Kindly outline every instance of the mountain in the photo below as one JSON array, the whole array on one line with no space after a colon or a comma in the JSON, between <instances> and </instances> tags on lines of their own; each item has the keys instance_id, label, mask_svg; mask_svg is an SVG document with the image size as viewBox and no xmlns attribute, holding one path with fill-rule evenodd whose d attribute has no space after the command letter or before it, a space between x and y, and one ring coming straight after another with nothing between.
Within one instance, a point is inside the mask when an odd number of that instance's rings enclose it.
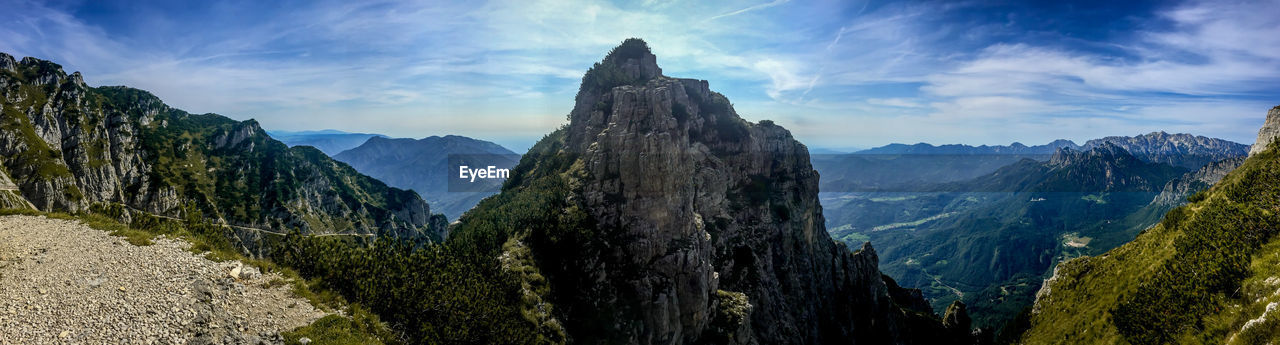
<instances>
[{"instance_id":1,"label":"mountain","mask_svg":"<svg viewBox=\"0 0 1280 345\"><path fill-rule=\"evenodd\" d=\"M938 183L962 181L988 174L1004 166L1029 158L1047 159L1048 155L986 154L853 154L815 156L812 161L813 166L822 176L820 189L824 192L917 192L928 191Z\"/></svg>"},{"instance_id":2,"label":"mountain","mask_svg":"<svg viewBox=\"0 0 1280 345\"><path fill-rule=\"evenodd\" d=\"M1116 136L1090 140L1083 145L1082 149L1090 149L1108 143L1119 146L1139 158L1149 162L1164 163L1192 170L1198 169L1210 163L1232 158L1245 156L1249 151L1249 146L1221 139L1211 138L1182 133L1178 134L1170 134L1163 132L1153 132L1148 134L1130 137Z\"/></svg>"},{"instance_id":3,"label":"mountain","mask_svg":"<svg viewBox=\"0 0 1280 345\"><path fill-rule=\"evenodd\" d=\"M1097 256L1079 258L1061 264L1039 292L1021 341L1028 344L1172 343L1263 344L1280 340L1280 319L1274 313L1275 306L1280 304L1280 294L1275 293L1280 275L1280 240L1276 236L1280 222L1275 213L1280 207L1280 155L1274 140L1280 133L1280 110L1272 109L1250 156L1211 188L1190 198L1191 203L1168 212L1158 224L1145 230L1131 242Z\"/></svg>"},{"instance_id":4,"label":"mountain","mask_svg":"<svg viewBox=\"0 0 1280 345\"><path fill-rule=\"evenodd\" d=\"M57 63L27 57L20 62L0 52L0 88L4 115L0 120L0 161L24 197L40 210L78 212L115 208L126 224L133 214L150 214L232 225L239 245L252 248L264 232L282 233L293 229L312 234L379 234L412 239L443 238L443 220L431 215L429 207L416 193L388 187L311 147L290 148L266 135L255 120L235 121L216 114L191 114L168 106L149 92L120 86L88 87L78 72L67 75Z\"/></svg>"},{"instance_id":5,"label":"mountain","mask_svg":"<svg viewBox=\"0 0 1280 345\"><path fill-rule=\"evenodd\" d=\"M291 147L296 146L311 146L316 148L328 155L333 156L343 151L359 146L370 138L378 137L385 138L386 136L379 134L353 133L329 129L316 131L267 131L267 134Z\"/></svg>"},{"instance_id":6,"label":"mountain","mask_svg":"<svg viewBox=\"0 0 1280 345\"><path fill-rule=\"evenodd\" d=\"M1189 172L1184 175L1169 182L1161 189L1161 193L1154 199L1153 203L1170 209L1185 203L1187 198L1200 191L1207 189L1218 182L1230 172L1245 162L1246 156L1238 157L1230 158L1208 164L1195 171Z\"/></svg>"},{"instance_id":7,"label":"mountain","mask_svg":"<svg viewBox=\"0 0 1280 345\"><path fill-rule=\"evenodd\" d=\"M510 168L518 161L519 155L495 143L460 136L448 135L443 137L433 136L416 140L412 139L373 137L361 145L333 156L337 160L348 163L358 171L378 179L392 186L418 192L437 212L441 212L450 219L457 219L462 213L471 208L482 199L497 193L497 188L483 192L449 191L449 177L458 173L450 167L449 158L471 156L491 158L489 164L502 168Z\"/></svg>"},{"instance_id":8,"label":"mountain","mask_svg":"<svg viewBox=\"0 0 1280 345\"><path fill-rule=\"evenodd\" d=\"M1016 142L1006 146L999 145L991 146L986 145L974 146L959 144L951 144L936 146L925 143L919 143L911 145L901 144L892 144L856 152L858 154L870 155L875 154L889 154L893 155L910 154L952 155L1049 155L1061 148L1081 149L1082 148L1070 140L1060 139L1044 145L1028 146Z\"/></svg>"},{"instance_id":9,"label":"mountain","mask_svg":"<svg viewBox=\"0 0 1280 345\"><path fill-rule=\"evenodd\" d=\"M1182 169L1165 164L1144 162L1116 145L1104 144L1084 152L1062 147L1047 161L1025 159L969 181L942 183L921 189L929 192L889 193L852 193L824 199L824 213L831 217L827 222L832 236L847 243L878 242L884 271L907 286L921 286L938 311L955 299L963 300L978 327L998 327L1030 303L1041 279L1060 258L1090 254L1119 245L1156 220L1158 214L1140 213L1167 182L1183 174Z\"/></svg>"},{"instance_id":10,"label":"mountain","mask_svg":"<svg viewBox=\"0 0 1280 345\"><path fill-rule=\"evenodd\" d=\"M1132 137L1114 136L1091 140L1080 146L1068 140L1056 140L1045 145L1029 146L1017 143L1006 146L974 146L954 144L936 146L924 143L911 145L893 144L848 154L814 155L813 164L823 177L822 188L823 192L921 192L939 183L964 181L993 172L999 168L1026 158L1037 160L1047 160L1058 150L1064 148L1086 151L1108 143L1119 146L1138 158L1148 162L1164 163L1190 170L1196 170L1210 163L1246 155L1248 146L1225 140L1187 134L1168 134L1161 131Z\"/></svg>"},{"instance_id":11,"label":"mountain","mask_svg":"<svg viewBox=\"0 0 1280 345\"><path fill-rule=\"evenodd\" d=\"M754 124L742 120L724 95L710 91L707 81L665 77L644 41L629 38L585 74L567 125L543 138L521 160L502 191L461 216L449 240L489 243L489 247L473 246L508 267L518 267L528 318L548 330L563 330L576 343L671 344L872 344L960 342L969 335L962 308L954 308L949 329L926 306L918 291L902 288L879 272L876 251L868 244L855 251L827 237L818 200L818 175L810 166L807 148L793 139L788 131L766 120Z\"/></svg>"},{"instance_id":12,"label":"mountain","mask_svg":"<svg viewBox=\"0 0 1280 345\"><path fill-rule=\"evenodd\" d=\"M1057 140L1047 144L1028 147L1018 142L1007 146L975 146L952 144L936 146L924 143L911 145L893 144L846 154L822 154L813 156L813 164L822 176L821 187L822 192L906 192L917 191L939 183L963 181L991 173L999 168L1026 158L1041 160L1047 159L1059 148L1079 148L1070 140Z\"/></svg>"}]
</instances>

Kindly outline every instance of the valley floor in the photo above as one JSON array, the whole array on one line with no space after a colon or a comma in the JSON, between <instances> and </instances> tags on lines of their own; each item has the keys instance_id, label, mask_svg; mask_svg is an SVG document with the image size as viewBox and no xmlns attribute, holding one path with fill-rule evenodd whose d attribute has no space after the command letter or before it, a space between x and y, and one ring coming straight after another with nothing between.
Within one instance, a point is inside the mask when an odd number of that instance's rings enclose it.
<instances>
[{"instance_id":1,"label":"valley floor","mask_svg":"<svg viewBox=\"0 0 1280 345\"><path fill-rule=\"evenodd\" d=\"M262 274L236 261L215 262L188 251L189 242L158 237L151 246L135 246L124 239L70 220L51 219L40 216L2 216L0 220L0 344L93 343L238 344L283 343L280 333L304 326L325 315L305 300L292 295L289 284L284 284L276 274Z\"/></svg>"}]
</instances>

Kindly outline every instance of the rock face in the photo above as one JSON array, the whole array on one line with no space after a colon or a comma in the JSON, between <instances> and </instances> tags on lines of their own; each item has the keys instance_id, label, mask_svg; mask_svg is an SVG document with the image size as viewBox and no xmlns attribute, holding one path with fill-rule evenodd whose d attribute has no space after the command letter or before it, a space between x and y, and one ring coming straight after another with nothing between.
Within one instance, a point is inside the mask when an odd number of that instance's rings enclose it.
<instances>
[{"instance_id":1,"label":"rock face","mask_svg":"<svg viewBox=\"0 0 1280 345\"><path fill-rule=\"evenodd\" d=\"M278 232L296 228L305 233L374 233L408 237L423 237L434 232L428 205L414 193L395 189L363 175L310 147L289 148L267 136L254 120L239 122L214 114L194 115L167 106L151 93L125 87L86 87L78 72L68 75L55 63L28 57L19 62L0 52L0 95L4 115L0 120L0 163L6 168L24 196L41 210L88 211L92 206L123 205L126 214L138 211L171 217L191 217L226 224Z\"/></svg>"},{"instance_id":2,"label":"rock face","mask_svg":"<svg viewBox=\"0 0 1280 345\"><path fill-rule=\"evenodd\" d=\"M17 186L12 181L3 171L0 171L0 209L34 209L34 206L29 203L20 193Z\"/></svg>"},{"instance_id":3,"label":"rock face","mask_svg":"<svg viewBox=\"0 0 1280 345\"><path fill-rule=\"evenodd\" d=\"M739 118L727 98L709 90L708 81L665 77L643 40L629 39L586 73L563 137L564 147L558 156L572 159L584 177L574 181L574 198L597 226L587 230L601 239L590 248L574 255L572 267L542 267L551 271L572 273L552 275L552 289L561 291L556 302L568 309L561 316L573 340L580 343L678 344L717 343L786 344L877 344L934 342L944 327L932 312L906 309L899 305L927 305L920 297L882 279L876 253L868 243L855 253L826 235L818 197L818 174L811 168L807 148L792 138L788 131L765 120L756 125ZM593 277L579 281L557 278L566 276Z\"/></svg>"},{"instance_id":4,"label":"rock face","mask_svg":"<svg viewBox=\"0 0 1280 345\"><path fill-rule=\"evenodd\" d=\"M415 191L430 203L433 209L451 219L457 219L462 213L476 205L480 200L496 193L497 188L487 192L450 191L448 183L451 174L457 174L456 170L450 171L448 163L451 155L464 158L485 157L488 164L496 164L501 168L513 167L520 156L495 143L454 135L442 136L433 136L421 139L372 137L359 146L332 156L337 160L347 163L360 172L369 175L394 187Z\"/></svg>"},{"instance_id":5,"label":"rock face","mask_svg":"<svg viewBox=\"0 0 1280 345\"><path fill-rule=\"evenodd\" d=\"M1250 148L1248 155L1251 156L1264 151L1270 143L1280 136L1280 106L1275 106L1268 112L1264 124L1259 131L1258 137L1256 141Z\"/></svg>"},{"instance_id":6,"label":"rock face","mask_svg":"<svg viewBox=\"0 0 1280 345\"><path fill-rule=\"evenodd\" d=\"M1176 207L1186 202L1186 198L1217 183L1231 171L1242 165L1247 157L1242 156L1211 163L1195 171L1186 174L1169 182L1161 189L1161 193L1155 197L1152 203L1168 207Z\"/></svg>"},{"instance_id":7,"label":"rock face","mask_svg":"<svg viewBox=\"0 0 1280 345\"><path fill-rule=\"evenodd\" d=\"M1182 133L1176 134L1170 134L1163 132L1154 132L1146 134L1130 137L1119 136L1107 137L1091 140L1082 145L1081 150L1089 150L1107 144L1119 146L1144 162L1163 163L1192 170L1198 169L1210 163L1234 157L1245 156L1249 149L1249 146L1225 140Z\"/></svg>"}]
</instances>

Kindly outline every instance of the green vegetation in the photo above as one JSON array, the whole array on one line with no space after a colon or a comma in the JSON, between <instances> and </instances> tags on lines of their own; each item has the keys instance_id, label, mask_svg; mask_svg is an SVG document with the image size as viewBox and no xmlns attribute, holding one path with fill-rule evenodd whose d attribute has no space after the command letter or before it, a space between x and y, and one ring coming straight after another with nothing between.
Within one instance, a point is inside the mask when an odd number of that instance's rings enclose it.
<instances>
[{"instance_id":1,"label":"green vegetation","mask_svg":"<svg viewBox=\"0 0 1280 345\"><path fill-rule=\"evenodd\" d=\"M881 270L894 277L905 286L920 287L939 314L957 298L964 302L975 326L997 331L1032 303L1041 284L1057 262L1085 255L1095 255L1131 240L1138 232L1157 222L1168 207L1150 204L1159 189L1169 180L1180 175L1180 170L1169 165L1146 163L1120 150L1065 157L1063 166L1029 160L1018 161L975 179L920 188L932 192L856 192L824 195L824 215L829 225L842 225L830 229L831 237L855 246L869 240L880 250ZM920 162L940 171L965 170L952 156L929 159L879 155L858 157L852 163L886 166ZM892 180L892 171L872 172L857 176L873 185L883 185L882 180Z\"/></svg>"},{"instance_id":2,"label":"green vegetation","mask_svg":"<svg viewBox=\"0 0 1280 345\"><path fill-rule=\"evenodd\" d=\"M1136 343L1231 343L1258 344L1278 341L1274 326L1250 320L1275 319L1277 315L1269 314L1266 307L1279 299L1274 293L1279 282L1280 243L1275 235L1280 229L1280 183L1280 156L1273 143L1270 149L1252 157L1207 192L1192 197L1193 203L1170 211L1160 224L1144 232L1133 241L1101 256L1077 259L1061 265L1050 295L1031 318L1032 328L1022 337L1026 343Z\"/></svg>"},{"instance_id":3,"label":"green vegetation","mask_svg":"<svg viewBox=\"0 0 1280 345\"><path fill-rule=\"evenodd\" d=\"M629 38L617 47L613 48L603 61L594 64L584 75L579 90L589 90L606 91L618 86L629 85L640 85L647 81L646 79L631 77L619 67L629 59L637 59L652 52L643 40L636 38ZM596 109L601 110L608 109L606 104L598 104Z\"/></svg>"},{"instance_id":4,"label":"green vegetation","mask_svg":"<svg viewBox=\"0 0 1280 345\"><path fill-rule=\"evenodd\" d=\"M357 305L352 305L352 317L346 317L338 315L328 315L306 326L282 334L285 339L286 344L301 344L300 339L305 337L311 340L310 344L323 345L366 344L382 344L393 343L396 338L379 320L377 316L370 313Z\"/></svg>"},{"instance_id":5,"label":"green vegetation","mask_svg":"<svg viewBox=\"0 0 1280 345\"><path fill-rule=\"evenodd\" d=\"M591 238L585 212L567 202L570 182L577 159L562 152L564 129L545 138L522 158L501 194L487 199L463 217L448 241L441 244L420 245L384 238L367 245L347 240L289 235L273 250L276 260L296 269L304 276L389 320L395 320L408 343L420 344L493 343L515 344L553 344L567 341L565 330L550 312L556 308L546 274L569 274L565 272L539 272L532 260L542 260L544 267L568 267L569 255L583 248ZM574 293L590 293L581 289L567 289ZM553 253L535 258L533 253ZM556 262L560 266L546 266L545 262ZM553 250L530 250L534 248L557 248Z\"/></svg>"}]
</instances>

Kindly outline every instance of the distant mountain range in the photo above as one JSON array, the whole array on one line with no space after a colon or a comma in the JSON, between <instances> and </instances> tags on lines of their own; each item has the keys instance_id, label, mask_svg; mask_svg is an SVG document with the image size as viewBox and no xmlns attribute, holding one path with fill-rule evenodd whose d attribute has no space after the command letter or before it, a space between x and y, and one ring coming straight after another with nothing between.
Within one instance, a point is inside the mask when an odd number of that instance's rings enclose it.
<instances>
[{"instance_id":1,"label":"distant mountain range","mask_svg":"<svg viewBox=\"0 0 1280 345\"><path fill-rule=\"evenodd\" d=\"M824 214L833 237L853 245L870 240L880 248L884 271L908 286L920 286L939 310L958 297L968 305L978 327L997 327L1030 304L1041 279L1062 258L1096 254L1124 243L1157 220L1166 211L1184 202L1187 196L1208 187L1242 160L1249 147L1219 139L1159 132L1133 137L1106 137L1078 146L1067 140L1036 146L891 145L854 154L815 159L814 165L822 177ZM1223 158L1202 168L1188 166L1212 158Z\"/></svg>"},{"instance_id":2,"label":"distant mountain range","mask_svg":"<svg viewBox=\"0 0 1280 345\"><path fill-rule=\"evenodd\" d=\"M1087 151L1108 143L1116 145L1143 161L1169 164L1190 171L1211 163L1247 154L1250 146L1225 140L1187 134L1170 134L1163 132L1154 132L1131 137L1115 136L1090 140L1080 146L1069 140L1059 139L1044 145L1028 146L1018 143L1005 146L976 146L953 144L937 146L925 143L909 145L893 144L847 154L827 154L813 156L813 166L822 174L822 191L827 192L919 191L942 183L962 181L993 172L1002 167L1024 159L1047 160L1060 149Z\"/></svg>"},{"instance_id":3,"label":"distant mountain range","mask_svg":"<svg viewBox=\"0 0 1280 345\"><path fill-rule=\"evenodd\" d=\"M387 137L381 134L353 133L330 129L314 131L267 131L267 134L291 147L296 146L313 146L331 157L343 151L359 146L372 137Z\"/></svg>"},{"instance_id":4,"label":"distant mountain range","mask_svg":"<svg viewBox=\"0 0 1280 345\"><path fill-rule=\"evenodd\" d=\"M897 155L901 154L958 155L991 155L995 154L1016 155L1050 155L1060 148L1080 149L1080 147L1070 140L1060 139L1044 145L1028 146L1016 142L1006 146L1002 145L990 146L986 145L974 146L959 144L949 144L936 146L926 143L919 143L911 145L901 144L892 144L855 152L857 154L892 154Z\"/></svg>"},{"instance_id":5,"label":"distant mountain range","mask_svg":"<svg viewBox=\"0 0 1280 345\"><path fill-rule=\"evenodd\" d=\"M464 212L476 205L480 200L497 192L498 188L483 192L461 191L450 191L448 181L450 175L457 174L448 164L450 155L483 156L495 166L508 169L514 166L520 156L496 143L453 135L427 137L420 139L371 137L363 144L332 156L337 160L347 163L362 173L367 174L392 186L417 191L438 212L445 214L450 219L456 219Z\"/></svg>"},{"instance_id":6,"label":"distant mountain range","mask_svg":"<svg viewBox=\"0 0 1280 345\"><path fill-rule=\"evenodd\" d=\"M1170 134L1163 132L1153 132L1148 134L1130 137L1122 136L1112 136L1087 141L1080 149L1087 150L1109 143L1117 145L1140 159L1149 162L1163 163L1184 168L1190 170L1195 170L1208 164L1230 158L1244 156L1248 154L1250 146L1226 140L1182 133L1176 134Z\"/></svg>"},{"instance_id":7,"label":"distant mountain range","mask_svg":"<svg viewBox=\"0 0 1280 345\"><path fill-rule=\"evenodd\" d=\"M1072 141L1063 139L1056 140L1044 145L1028 146L1016 142L1006 146L1000 145L990 146L986 145L974 146L959 144L950 144L937 146L925 143L911 145L901 144L893 144L855 152L861 155L1043 155L1051 155L1061 148L1068 148L1076 150L1089 150L1107 143L1118 145L1135 156L1149 162L1161 162L1190 169L1196 169L1209 163L1232 157L1242 156L1248 153L1250 146L1225 140L1182 133L1172 134L1160 131L1136 136L1111 136L1087 141L1084 145L1078 145Z\"/></svg>"}]
</instances>

